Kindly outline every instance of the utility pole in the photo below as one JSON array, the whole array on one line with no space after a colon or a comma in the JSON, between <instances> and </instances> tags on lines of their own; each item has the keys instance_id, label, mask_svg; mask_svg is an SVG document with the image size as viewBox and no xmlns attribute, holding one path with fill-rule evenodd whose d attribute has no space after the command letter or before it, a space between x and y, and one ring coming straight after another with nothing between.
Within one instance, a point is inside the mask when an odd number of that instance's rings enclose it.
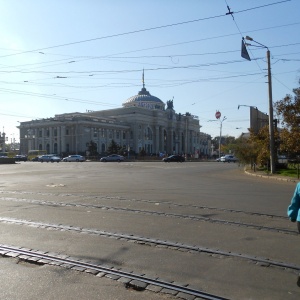
<instances>
[{"instance_id":1,"label":"utility pole","mask_svg":"<svg viewBox=\"0 0 300 300\"><path fill-rule=\"evenodd\" d=\"M268 84L269 104L269 140L270 160L270 168L271 174L275 174L275 153L274 149L275 149L274 143L275 145L274 138L274 131L273 112L273 108L272 89L271 68L270 56L270 52L267 46L264 45L256 41L252 38L248 36L245 36L246 40L249 40L259 45L260 46L249 44L244 44L248 46L253 46L265 48L267 49L267 56L268 76ZM243 54L242 57L244 57Z\"/></svg>"},{"instance_id":2,"label":"utility pole","mask_svg":"<svg viewBox=\"0 0 300 300\"><path fill-rule=\"evenodd\" d=\"M274 174L275 172L275 164L274 137L274 131L273 112L273 108L272 89L271 68L270 56L270 52L268 48L267 53L268 75L268 82L269 102L269 125L270 145L270 162L271 174Z\"/></svg>"}]
</instances>

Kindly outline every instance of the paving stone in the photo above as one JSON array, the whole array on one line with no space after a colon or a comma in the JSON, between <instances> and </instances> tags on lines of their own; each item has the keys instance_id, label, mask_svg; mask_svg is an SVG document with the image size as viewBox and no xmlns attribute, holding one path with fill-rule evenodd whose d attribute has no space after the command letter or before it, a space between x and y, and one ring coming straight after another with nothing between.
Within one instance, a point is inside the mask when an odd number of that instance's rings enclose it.
<instances>
[{"instance_id":1,"label":"paving stone","mask_svg":"<svg viewBox=\"0 0 300 300\"><path fill-rule=\"evenodd\" d=\"M161 291L163 288L157 285L150 284L145 288L148 290L153 292L157 292L157 293Z\"/></svg>"},{"instance_id":2,"label":"paving stone","mask_svg":"<svg viewBox=\"0 0 300 300\"><path fill-rule=\"evenodd\" d=\"M133 280L128 283L128 287L131 287L136 290L144 290L147 286L148 284L142 281L137 280Z\"/></svg>"},{"instance_id":3,"label":"paving stone","mask_svg":"<svg viewBox=\"0 0 300 300\"><path fill-rule=\"evenodd\" d=\"M13 252L9 252L5 254L8 256L13 257L18 257L19 255L19 253Z\"/></svg>"},{"instance_id":4,"label":"paving stone","mask_svg":"<svg viewBox=\"0 0 300 300\"><path fill-rule=\"evenodd\" d=\"M174 295L174 296L178 294L178 291L166 288L164 288L160 291L163 293L170 294L170 295Z\"/></svg>"},{"instance_id":5,"label":"paving stone","mask_svg":"<svg viewBox=\"0 0 300 300\"><path fill-rule=\"evenodd\" d=\"M87 273L94 274L95 275L99 273L99 271L92 269L86 269L85 272Z\"/></svg>"},{"instance_id":6,"label":"paving stone","mask_svg":"<svg viewBox=\"0 0 300 300\"><path fill-rule=\"evenodd\" d=\"M195 296L181 292L179 292L176 296L176 297L181 298L187 300L195 300L196 298Z\"/></svg>"},{"instance_id":7,"label":"paving stone","mask_svg":"<svg viewBox=\"0 0 300 300\"><path fill-rule=\"evenodd\" d=\"M105 278L106 277L114 280L117 280L121 277L119 275L111 274L106 274Z\"/></svg>"},{"instance_id":8,"label":"paving stone","mask_svg":"<svg viewBox=\"0 0 300 300\"><path fill-rule=\"evenodd\" d=\"M71 268L74 270L78 270L77 271L83 272L87 269L85 267L75 266Z\"/></svg>"},{"instance_id":9,"label":"paving stone","mask_svg":"<svg viewBox=\"0 0 300 300\"><path fill-rule=\"evenodd\" d=\"M120 278L116 280L119 282L121 282L126 284L130 282L132 279L130 278L124 277L120 277Z\"/></svg>"}]
</instances>

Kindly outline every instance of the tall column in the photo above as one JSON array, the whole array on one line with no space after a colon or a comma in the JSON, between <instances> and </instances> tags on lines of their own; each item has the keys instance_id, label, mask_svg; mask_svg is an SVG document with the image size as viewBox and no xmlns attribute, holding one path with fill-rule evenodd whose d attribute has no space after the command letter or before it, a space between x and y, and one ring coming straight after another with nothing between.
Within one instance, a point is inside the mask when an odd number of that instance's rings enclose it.
<instances>
[{"instance_id":1,"label":"tall column","mask_svg":"<svg viewBox=\"0 0 300 300\"><path fill-rule=\"evenodd\" d=\"M60 129L60 134L61 142L60 151L62 152L66 152L66 126L61 126Z\"/></svg>"},{"instance_id":2,"label":"tall column","mask_svg":"<svg viewBox=\"0 0 300 300\"><path fill-rule=\"evenodd\" d=\"M172 128L170 128L168 129L167 144L167 150L168 154L171 154L172 156L173 152L173 133Z\"/></svg>"},{"instance_id":3,"label":"tall column","mask_svg":"<svg viewBox=\"0 0 300 300\"><path fill-rule=\"evenodd\" d=\"M155 126L155 152L156 154L159 153L159 149L160 151L159 146L159 126Z\"/></svg>"},{"instance_id":4,"label":"tall column","mask_svg":"<svg viewBox=\"0 0 300 300\"><path fill-rule=\"evenodd\" d=\"M45 128L42 128L42 139L41 143L42 145L42 149L40 150L46 150L45 139Z\"/></svg>"},{"instance_id":5,"label":"tall column","mask_svg":"<svg viewBox=\"0 0 300 300\"><path fill-rule=\"evenodd\" d=\"M49 127L49 145L50 153L53 153L53 127Z\"/></svg>"}]
</instances>

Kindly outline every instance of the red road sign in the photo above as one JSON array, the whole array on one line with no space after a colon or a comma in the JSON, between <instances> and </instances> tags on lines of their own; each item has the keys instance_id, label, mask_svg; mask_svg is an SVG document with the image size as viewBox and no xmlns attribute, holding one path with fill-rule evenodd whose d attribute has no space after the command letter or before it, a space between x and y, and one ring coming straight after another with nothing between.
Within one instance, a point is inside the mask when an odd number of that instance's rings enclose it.
<instances>
[{"instance_id":1,"label":"red road sign","mask_svg":"<svg viewBox=\"0 0 300 300\"><path fill-rule=\"evenodd\" d=\"M218 120L221 116L221 113L222 112L218 111L215 113L215 116Z\"/></svg>"}]
</instances>

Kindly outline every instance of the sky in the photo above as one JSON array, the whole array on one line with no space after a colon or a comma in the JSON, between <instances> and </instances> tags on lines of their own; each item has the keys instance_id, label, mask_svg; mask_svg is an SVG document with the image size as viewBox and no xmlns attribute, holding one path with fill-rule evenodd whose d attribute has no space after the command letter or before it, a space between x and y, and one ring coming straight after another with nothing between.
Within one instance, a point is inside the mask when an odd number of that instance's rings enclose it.
<instances>
[{"instance_id":1,"label":"sky","mask_svg":"<svg viewBox=\"0 0 300 300\"><path fill-rule=\"evenodd\" d=\"M256 106L261 112L269 113L269 100L266 53L268 48L271 54L272 88L273 102L283 99L288 94L293 94L293 89L299 87L300 22L299 18L300 0L149 0L53 0L49 1L23 0L0 0L0 132L5 132L9 141L19 141L18 123L37 119L53 117L57 114L103 110L118 108L129 98L141 91L143 69L146 90L166 103L173 98L175 113L189 113L199 117L202 132L214 137L219 136L222 123L222 135L238 136L243 132L247 132L250 125L250 106ZM251 61L241 58L241 47L242 37L251 36L254 40L247 48ZM218 110L222 113L219 120L214 116Z\"/></svg>"}]
</instances>

